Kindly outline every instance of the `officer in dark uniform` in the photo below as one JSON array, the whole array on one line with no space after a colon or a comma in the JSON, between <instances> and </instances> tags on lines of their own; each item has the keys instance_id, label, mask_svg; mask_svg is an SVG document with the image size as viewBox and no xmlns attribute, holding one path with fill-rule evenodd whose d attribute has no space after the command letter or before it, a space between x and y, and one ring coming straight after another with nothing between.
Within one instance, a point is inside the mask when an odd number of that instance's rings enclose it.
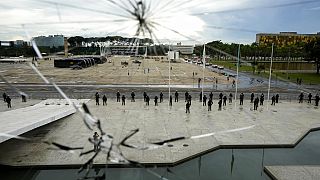
<instances>
[{"instance_id":1,"label":"officer in dark uniform","mask_svg":"<svg viewBox=\"0 0 320 180\"><path fill-rule=\"evenodd\" d=\"M146 105L149 106L149 103L150 99L148 95L146 97Z\"/></svg>"},{"instance_id":2,"label":"officer in dark uniform","mask_svg":"<svg viewBox=\"0 0 320 180\"><path fill-rule=\"evenodd\" d=\"M223 99L223 106L226 106L227 98L227 96L224 96Z\"/></svg>"},{"instance_id":3,"label":"officer in dark uniform","mask_svg":"<svg viewBox=\"0 0 320 180\"><path fill-rule=\"evenodd\" d=\"M155 96L154 100L155 104L155 106L158 106L158 96Z\"/></svg>"},{"instance_id":4,"label":"officer in dark uniform","mask_svg":"<svg viewBox=\"0 0 320 180\"><path fill-rule=\"evenodd\" d=\"M209 99L208 104L208 111L211 111L212 103L213 105L213 100L211 99Z\"/></svg>"},{"instance_id":5,"label":"officer in dark uniform","mask_svg":"<svg viewBox=\"0 0 320 180\"><path fill-rule=\"evenodd\" d=\"M203 97L203 106L206 106L207 100L207 98L205 94Z\"/></svg>"},{"instance_id":6,"label":"officer in dark uniform","mask_svg":"<svg viewBox=\"0 0 320 180\"><path fill-rule=\"evenodd\" d=\"M279 94L276 94L275 98L275 102L278 103L279 103Z\"/></svg>"},{"instance_id":7,"label":"officer in dark uniform","mask_svg":"<svg viewBox=\"0 0 320 180\"><path fill-rule=\"evenodd\" d=\"M191 94L189 94L188 99L188 101L191 107L192 102L191 104L192 101L192 97Z\"/></svg>"},{"instance_id":8,"label":"officer in dark uniform","mask_svg":"<svg viewBox=\"0 0 320 180\"><path fill-rule=\"evenodd\" d=\"M308 98L308 103L311 103L312 95L313 94L309 93Z\"/></svg>"},{"instance_id":9,"label":"officer in dark uniform","mask_svg":"<svg viewBox=\"0 0 320 180\"><path fill-rule=\"evenodd\" d=\"M3 99L5 103L6 101L7 95L4 91L3 95Z\"/></svg>"},{"instance_id":10,"label":"officer in dark uniform","mask_svg":"<svg viewBox=\"0 0 320 180\"><path fill-rule=\"evenodd\" d=\"M188 100L189 94L187 90L185 93L185 102L189 101Z\"/></svg>"},{"instance_id":11,"label":"officer in dark uniform","mask_svg":"<svg viewBox=\"0 0 320 180\"><path fill-rule=\"evenodd\" d=\"M260 106L263 106L264 100L264 94L262 93L260 97Z\"/></svg>"},{"instance_id":12,"label":"officer in dark uniform","mask_svg":"<svg viewBox=\"0 0 320 180\"><path fill-rule=\"evenodd\" d=\"M146 102L146 98L147 94L146 92L143 93L144 101L145 102Z\"/></svg>"},{"instance_id":13,"label":"officer in dark uniform","mask_svg":"<svg viewBox=\"0 0 320 180\"><path fill-rule=\"evenodd\" d=\"M229 95L229 103L232 103L233 96L231 92Z\"/></svg>"},{"instance_id":14,"label":"officer in dark uniform","mask_svg":"<svg viewBox=\"0 0 320 180\"><path fill-rule=\"evenodd\" d=\"M132 90L131 97L131 102L135 102L135 94Z\"/></svg>"},{"instance_id":15,"label":"officer in dark uniform","mask_svg":"<svg viewBox=\"0 0 320 180\"><path fill-rule=\"evenodd\" d=\"M315 106L318 106L319 104L319 98L320 100L318 93L315 97Z\"/></svg>"},{"instance_id":16,"label":"officer in dark uniform","mask_svg":"<svg viewBox=\"0 0 320 180\"><path fill-rule=\"evenodd\" d=\"M118 90L116 94L117 98L117 102L120 102L120 92Z\"/></svg>"},{"instance_id":17,"label":"officer in dark uniform","mask_svg":"<svg viewBox=\"0 0 320 180\"><path fill-rule=\"evenodd\" d=\"M125 99L126 99L125 95L122 95L122 105L126 106L125 105Z\"/></svg>"},{"instance_id":18,"label":"officer in dark uniform","mask_svg":"<svg viewBox=\"0 0 320 180\"><path fill-rule=\"evenodd\" d=\"M190 115L190 103L188 101L186 104L186 113L189 113Z\"/></svg>"},{"instance_id":19,"label":"officer in dark uniform","mask_svg":"<svg viewBox=\"0 0 320 180\"><path fill-rule=\"evenodd\" d=\"M299 96L299 103L303 103L304 95L302 92Z\"/></svg>"},{"instance_id":20,"label":"officer in dark uniform","mask_svg":"<svg viewBox=\"0 0 320 180\"><path fill-rule=\"evenodd\" d=\"M240 95L240 105L243 105L244 95L242 92Z\"/></svg>"},{"instance_id":21,"label":"officer in dark uniform","mask_svg":"<svg viewBox=\"0 0 320 180\"><path fill-rule=\"evenodd\" d=\"M164 93L160 92L160 103L164 102L163 101L163 94Z\"/></svg>"},{"instance_id":22,"label":"officer in dark uniform","mask_svg":"<svg viewBox=\"0 0 320 180\"><path fill-rule=\"evenodd\" d=\"M214 93L210 92L209 97L209 99L213 100L213 94Z\"/></svg>"},{"instance_id":23,"label":"officer in dark uniform","mask_svg":"<svg viewBox=\"0 0 320 180\"><path fill-rule=\"evenodd\" d=\"M7 94L6 100L8 108L11 108L11 99Z\"/></svg>"},{"instance_id":24,"label":"officer in dark uniform","mask_svg":"<svg viewBox=\"0 0 320 180\"><path fill-rule=\"evenodd\" d=\"M219 99L218 104L218 111L221 111L222 105L222 99Z\"/></svg>"},{"instance_id":25,"label":"officer in dark uniform","mask_svg":"<svg viewBox=\"0 0 320 180\"><path fill-rule=\"evenodd\" d=\"M274 95L273 95L271 99L272 100L272 104L270 104L275 106L275 99L276 99Z\"/></svg>"},{"instance_id":26,"label":"officer in dark uniform","mask_svg":"<svg viewBox=\"0 0 320 180\"><path fill-rule=\"evenodd\" d=\"M254 101L254 110L257 110L259 102L259 98L257 96Z\"/></svg>"},{"instance_id":27,"label":"officer in dark uniform","mask_svg":"<svg viewBox=\"0 0 320 180\"><path fill-rule=\"evenodd\" d=\"M178 97L179 95L176 89L175 96L175 102L178 102Z\"/></svg>"},{"instance_id":28,"label":"officer in dark uniform","mask_svg":"<svg viewBox=\"0 0 320 180\"><path fill-rule=\"evenodd\" d=\"M222 101L223 95L221 92L219 95L219 99L221 99Z\"/></svg>"},{"instance_id":29,"label":"officer in dark uniform","mask_svg":"<svg viewBox=\"0 0 320 180\"><path fill-rule=\"evenodd\" d=\"M254 99L254 93L251 93L251 101L249 102L253 103Z\"/></svg>"},{"instance_id":30,"label":"officer in dark uniform","mask_svg":"<svg viewBox=\"0 0 320 180\"><path fill-rule=\"evenodd\" d=\"M100 96L98 92L96 92L95 97L96 101L96 105L99 105L99 102Z\"/></svg>"},{"instance_id":31,"label":"officer in dark uniform","mask_svg":"<svg viewBox=\"0 0 320 180\"><path fill-rule=\"evenodd\" d=\"M103 101L103 106L106 105L107 105L107 98L105 94L102 99Z\"/></svg>"}]
</instances>

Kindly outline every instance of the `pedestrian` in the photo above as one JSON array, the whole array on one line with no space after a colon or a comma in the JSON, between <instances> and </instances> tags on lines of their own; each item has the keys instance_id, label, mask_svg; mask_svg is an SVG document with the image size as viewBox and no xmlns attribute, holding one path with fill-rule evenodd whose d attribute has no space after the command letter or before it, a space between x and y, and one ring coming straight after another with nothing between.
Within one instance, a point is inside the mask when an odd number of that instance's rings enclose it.
<instances>
[{"instance_id":1,"label":"pedestrian","mask_svg":"<svg viewBox=\"0 0 320 180\"><path fill-rule=\"evenodd\" d=\"M221 92L219 95L219 99L222 99L223 98L223 94Z\"/></svg>"},{"instance_id":2,"label":"pedestrian","mask_svg":"<svg viewBox=\"0 0 320 180\"><path fill-rule=\"evenodd\" d=\"M131 97L131 102L135 102L135 94L132 90Z\"/></svg>"},{"instance_id":3,"label":"pedestrian","mask_svg":"<svg viewBox=\"0 0 320 180\"><path fill-rule=\"evenodd\" d=\"M172 106L172 95L170 95L169 100L169 106Z\"/></svg>"},{"instance_id":4,"label":"pedestrian","mask_svg":"<svg viewBox=\"0 0 320 180\"><path fill-rule=\"evenodd\" d=\"M278 103L279 103L279 94L276 94L275 99L276 97L275 102Z\"/></svg>"},{"instance_id":5,"label":"pedestrian","mask_svg":"<svg viewBox=\"0 0 320 180\"><path fill-rule=\"evenodd\" d=\"M154 100L155 104L155 106L158 106L158 96L155 96Z\"/></svg>"},{"instance_id":6,"label":"pedestrian","mask_svg":"<svg viewBox=\"0 0 320 180\"><path fill-rule=\"evenodd\" d=\"M164 102L163 101L163 94L164 93L160 92L160 103Z\"/></svg>"},{"instance_id":7,"label":"pedestrian","mask_svg":"<svg viewBox=\"0 0 320 180\"><path fill-rule=\"evenodd\" d=\"M210 92L209 97L209 99L213 100L213 94L214 93Z\"/></svg>"},{"instance_id":8,"label":"pedestrian","mask_svg":"<svg viewBox=\"0 0 320 180\"><path fill-rule=\"evenodd\" d=\"M106 105L107 105L107 98L105 94L102 99L103 101L103 106Z\"/></svg>"},{"instance_id":9,"label":"pedestrian","mask_svg":"<svg viewBox=\"0 0 320 180\"><path fill-rule=\"evenodd\" d=\"M250 103L253 103L254 99L254 93L251 93L251 99Z\"/></svg>"},{"instance_id":10,"label":"pedestrian","mask_svg":"<svg viewBox=\"0 0 320 180\"><path fill-rule=\"evenodd\" d=\"M264 94L262 93L260 97L260 106L263 106L264 100Z\"/></svg>"},{"instance_id":11,"label":"pedestrian","mask_svg":"<svg viewBox=\"0 0 320 180\"><path fill-rule=\"evenodd\" d=\"M190 107L192 103L191 104L192 98L191 94L189 94L188 99L189 104L190 102Z\"/></svg>"},{"instance_id":12,"label":"pedestrian","mask_svg":"<svg viewBox=\"0 0 320 180\"><path fill-rule=\"evenodd\" d=\"M319 101L320 99L318 94L316 94L315 99L315 106L318 106L319 105Z\"/></svg>"},{"instance_id":13,"label":"pedestrian","mask_svg":"<svg viewBox=\"0 0 320 180\"><path fill-rule=\"evenodd\" d=\"M3 99L5 103L6 101L7 95L4 91L3 95Z\"/></svg>"},{"instance_id":14,"label":"pedestrian","mask_svg":"<svg viewBox=\"0 0 320 180\"><path fill-rule=\"evenodd\" d=\"M149 106L149 103L150 99L148 95L146 97L146 105Z\"/></svg>"},{"instance_id":15,"label":"pedestrian","mask_svg":"<svg viewBox=\"0 0 320 180\"><path fill-rule=\"evenodd\" d=\"M299 103L303 103L304 95L301 91L301 94L299 96Z\"/></svg>"},{"instance_id":16,"label":"pedestrian","mask_svg":"<svg viewBox=\"0 0 320 180\"><path fill-rule=\"evenodd\" d=\"M126 99L125 95L122 95L122 105L125 106L125 99Z\"/></svg>"},{"instance_id":17,"label":"pedestrian","mask_svg":"<svg viewBox=\"0 0 320 180\"><path fill-rule=\"evenodd\" d=\"M11 99L7 94L6 100L8 108L11 108Z\"/></svg>"},{"instance_id":18,"label":"pedestrian","mask_svg":"<svg viewBox=\"0 0 320 180\"><path fill-rule=\"evenodd\" d=\"M233 95L231 92L229 95L229 103L232 103Z\"/></svg>"},{"instance_id":19,"label":"pedestrian","mask_svg":"<svg viewBox=\"0 0 320 180\"><path fill-rule=\"evenodd\" d=\"M178 102L178 98L179 94L177 90L175 92L175 102Z\"/></svg>"},{"instance_id":20,"label":"pedestrian","mask_svg":"<svg viewBox=\"0 0 320 180\"><path fill-rule=\"evenodd\" d=\"M240 95L240 105L243 105L244 95L242 92Z\"/></svg>"},{"instance_id":21,"label":"pedestrian","mask_svg":"<svg viewBox=\"0 0 320 180\"><path fill-rule=\"evenodd\" d=\"M201 90L199 97L199 102L202 102L202 98L203 100L202 96L202 92Z\"/></svg>"},{"instance_id":22,"label":"pedestrian","mask_svg":"<svg viewBox=\"0 0 320 180\"><path fill-rule=\"evenodd\" d=\"M189 113L190 115L190 103L188 101L186 104L186 113Z\"/></svg>"},{"instance_id":23,"label":"pedestrian","mask_svg":"<svg viewBox=\"0 0 320 180\"><path fill-rule=\"evenodd\" d=\"M276 99L274 95L273 95L271 99L272 100L272 104L270 104L275 106L275 101Z\"/></svg>"},{"instance_id":24,"label":"pedestrian","mask_svg":"<svg viewBox=\"0 0 320 180\"><path fill-rule=\"evenodd\" d=\"M254 110L257 110L259 102L259 97L256 97L254 101Z\"/></svg>"},{"instance_id":25,"label":"pedestrian","mask_svg":"<svg viewBox=\"0 0 320 180\"><path fill-rule=\"evenodd\" d=\"M224 96L223 99L223 106L226 106L227 98L227 96Z\"/></svg>"},{"instance_id":26,"label":"pedestrian","mask_svg":"<svg viewBox=\"0 0 320 180\"><path fill-rule=\"evenodd\" d=\"M308 103L311 103L312 95L313 94L309 93L308 98Z\"/></svg>"},{"instance_id":27,"label":"pedestrian","mask_svg":"<svg viewBox=\"0 0 320 180\"><path fill-rule=\"evenodd\" d=\"M205 94L203 97L203 106L206 106L207 102L207 98Z\"/></svg>"},{"instance_id":28,"label":"pedestrian","mask_svg":"<svg viewBox=\"0 0 320 180\"><path fill-rule=\"evenodd\" d=\"M222 99L219 99L218 104L218 111L221 111L222 105Z\"/></svg>"},{"instance_id":29,"label":"pedestrian","mask_svg":"<svg viewBox=\"0 0 320 180\"><path fill-rule=\"evenodd\" d=\"M198 78L198 88L200 88L201 78Z\"/></svg>"},{"instance_id":30,"label":"pedestrian","mask_svg":"<svg viewBox=\"0 0 320 180\"><path fill-rule=\"evenodd\" d=\"M99 139L99 135L96 131L93 136L94 152L95 150L95 153L98 149Z\"/></svg>"},{"instance_id":31,"label":"pedestrian","mask_svg":"<svg viewBox=\"0 0 320 180\"><path fill-rule=\"evenodd\" d=\"M211 111L212 103L213 105L213 100L211 99L209 99L208 104L208 111Z\"/></svg>"},{"instance_id":32,"label":"pedestrian","mask_svg":"<svg viewBox=\"0 0 320 180\"><path fill-rule=\"evenodd\" d=\"M26 102L26 97L23 93L21 96L22 100L22 102Z\"/></svg>"},{"instance_id":33,"label":"pedestrian","mask_svg":"<svg viewBox=\"0 0 320 180\"><path fill-rule=\"evenodd\" d=\"M146 102L147 93L145 92L143 92L144 102Z\"/></svg>"},{"instance_id":34,"label":"pedestrian","mask_svg":"<svg viewBox=\"0 0 320 180\"><path fill-rule=\"evenodd\" d=\"M96 101L96 105L99 105L99 102L100 96L98 92L96 92L95 97Z\"/></svg>"},{"instance_id":35,"label":"pedestrian","mask_svg":"<svg viewBox=\"0 0 320 180\"><path fill-rule=\"evenodd\" d=\"M232 85L232 87L235 87L235 80L233 80Z\"/></svg>"},{"instance_id":36,"label":"pedestrian","mask_svg":"<svg viewBox=\"0 0 320 180\"><path fill-rule=\"evenodd\" d=\"M187 90L185 93L185 102L189 101L188 100L188 98L189 94Z\"/></svg>"},{"instance_id":37,"label":"pedestrian","mask_svg":"<svg viewBox=\"0 0 320 180\"><path fill-rule=\"evenodd\" d=\"M218 77L216 80L216 87L218 83Z\"/></svg>"},{"instance_id":38,"label":"pedestrian","mask_svg":"<svg viewBox=\"0 0 320 180\"><path fill-rule=\"evenodd\" d=\"M116 94L117 100L117 102L120 102L120 96L121 96L119 91L118 90Z\"/></svg>"}]
</instances>

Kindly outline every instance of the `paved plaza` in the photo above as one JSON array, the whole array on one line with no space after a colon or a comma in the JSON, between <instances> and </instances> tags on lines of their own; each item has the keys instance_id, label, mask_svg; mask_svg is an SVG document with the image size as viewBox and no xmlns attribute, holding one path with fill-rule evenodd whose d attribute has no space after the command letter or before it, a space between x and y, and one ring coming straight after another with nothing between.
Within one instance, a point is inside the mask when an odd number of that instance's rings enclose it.
<instances>
[{"instance_id":1,"label":"paved plaza","mask_svg":"<svg viewBox=\"0 0 320 180\"><path fill-rule=\"evenodd\" d=\"M293 147L311 130L320 127L320 110L309 104L299 104L295 102L281 102L275 106L266 105L258 107L258 111L253 111L253 105L246 100L243 106L228 104L219 112L216 98L211 112L207 112L207 107L203 107L201 103L196 100L192 101L191 114L185 114L185 102L181 99L170 108L166 99L156 107L151 99L150 106L146 106L142 99L138 99L134 102L127 101L124 107L114 99L108 99L107 106L96 106L93 100L89 101L88 105L93 114L101 120L103 129L115 138L115 142L119 142L123 138L133 129L140 128L139 132L127 142L131 144L140 145L182 136L192 136L216 132L216 134L198 139L183 140L171 143L167 146L158 149L141 151L122 147L123 153L127 158L147 164L168 165L173 165L213 150L224 147ZM50 140L73 147L84 146L86 150L93 149L92 144L88 142L88 138L93 136L93 132L87 129L78 113L39 128L23 135L35 139L33 143L16 140L10 140L0 144L0 163L15 166L60 166L79 165L85 162L90 156L79 157L80 152L70 153L56 150L39 141ZM95 160L95 164L105 164L106 155L100 154ZM245 127L253 127L245 130L233 132L224 132L226 131Z\"/></svg>"},{"instance_id":2,"label":"paved plaza","mask_svg":"<svg viewBox=\"0 0 320 180\"><path fill-rule=\"evenodd\" d=\"M320 167L318 166L267 166L266 165L265 170L269 176L273 179L278 180L313 180L320 179Z\"/></svg>"}]
</instances>

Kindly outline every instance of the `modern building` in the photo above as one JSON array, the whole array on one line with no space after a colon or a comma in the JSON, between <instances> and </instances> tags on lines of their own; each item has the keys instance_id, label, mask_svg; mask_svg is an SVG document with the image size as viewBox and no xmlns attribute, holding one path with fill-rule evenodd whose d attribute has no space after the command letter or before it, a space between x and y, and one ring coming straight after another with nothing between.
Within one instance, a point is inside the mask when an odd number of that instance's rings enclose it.
<instances>
[{"instance_id":1,"label":"modern building","mask_svg":"<svg viewBox=\"0 0 320 180\"><path fill-rule=\"evenodd\" d=\"M262 33L256 34L256 41L259 45L264 46L268 46L272 45L273 42L274 44L274 45L282 47L284 46L293 45L301 43L307 43L312 41L318 38L320 38L320 32L319 32L315 34L299 34L296 32L282 32L278 33Z\"/></svg>"},{"instance_id":2,"label":"modern building","mask_svg":"<svg viewBox=\"0 0 320 180\"><path fill-rule=\"evenodd\" d=\"M37 45L41 47L41 46L44 47L63 47L64 45L64 36L62 35L49 35L48 37L44 36L40 36L36 37L33 38Z\"/></svg>"},{"instance_id":3,"label":"modern building","mask_svg":"<svg viewBox=\"0 0 320 180\"><path fill-rule=\"evenodd\" d=\"M176 45L171 46L173 51L176 51L183 55L192 55L194 50L194 46L192 45L183 45L180 43L179 43Z\"/></svg>"},{"instance_id":4,"label":"modern building","mask_svg":"<svg viewBox=\"0 0 320 180\"><path fill-rule=\"evenodd\" d=\"M13 47L29 46L30 46L30 42L25 41L21 40L17 40L15 41L0 41L0 46Z\"/></svg>"}]
</instances>

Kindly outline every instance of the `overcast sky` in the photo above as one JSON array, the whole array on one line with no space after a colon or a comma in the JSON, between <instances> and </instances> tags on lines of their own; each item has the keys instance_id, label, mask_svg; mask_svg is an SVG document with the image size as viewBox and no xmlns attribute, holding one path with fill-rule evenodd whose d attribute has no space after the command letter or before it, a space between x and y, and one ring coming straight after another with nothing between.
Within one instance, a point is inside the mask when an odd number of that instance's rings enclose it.
<instances>
[{"instance_id":1,"label":"overcast sky","mask_svg":"<svg viewBox=\"0 0 320 180\"><path fill-rule=\"evenodd\" d=\"M154 22L153 32L157 38L164 42L173 43L180 41L189 44L192 38L198 40L193 42L198 44L214 40L221 40L224 42L247 43L251 43L255 41L255 34L259 32L267 32L296 31L300 33L315 33L320 31L320 0L316 1L308 0L145 0L146 7L150 7L147 21ZM66 36L80 35L85 37L118 35L127 36L133 36L137 28L137 21L133 19L131 15L120 7L113 5L107 0L0 0L0 40L13 40L20 39L27 40L29 33L29 37L42 35L57 34L62 34ZM129 0L113 0L123 7L130 7ZM303 2L293 5L291 4L295 2ZM46 23L56 23L54 24L44 24ZM284 5L280 7L277 5ZM179 35L178 32L184 36Z\"/></svg>"}]
</instances>

